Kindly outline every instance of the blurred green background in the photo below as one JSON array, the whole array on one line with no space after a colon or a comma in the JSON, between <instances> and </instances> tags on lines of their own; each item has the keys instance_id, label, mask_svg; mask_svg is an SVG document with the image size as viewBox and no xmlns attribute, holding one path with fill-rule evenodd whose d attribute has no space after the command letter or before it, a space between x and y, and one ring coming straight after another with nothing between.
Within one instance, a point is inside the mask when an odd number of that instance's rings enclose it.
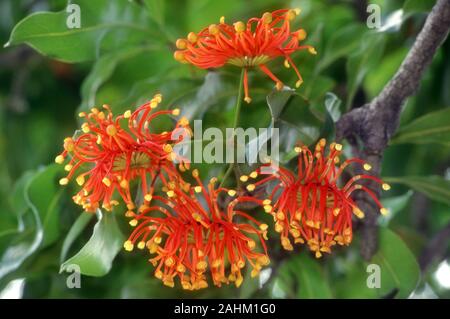
<instances>
[{"instance_id":1,"label":"blurred green background","mask_svg":"<svg viewBox=\"0 0 450 319\"><path fill-rule=\"evenodd\" d=\"M231 67L209 72L178 64L172 57L175 40L225 17L228 22L247 19L280 8L302 8L302 13L293 26L305 28L308 33L307 43L316 47L318 55L312 56L304 52L295 53L293 57L305 80L296 97L285 103L272 101L271 108L283 111L274 119L282 128L282 155L288 165L292 146L298 138L309 145L322 136L332 137L334 123L341 114L354 107L359 107L376 96L396 71L421 28L434 1L408 0L351 1L313 0L286 1L264 0L242 1L190 0L174 1L152 0L72 0L81 7L81 29L66 29L66 0L0 0L0 43L8 45L0 51L0 297L47 298L159 298L163 297L226 298L370 298L393 297L450 298L449 238L450 234L450 45L448 39L439 50L424 77L419 92L405 104L399 130L385 154L382 175L394 185L383 201L393 214L380 220L379 250L370 262L363 261L358 252L358 235L349 248L335 250L332 255L317 261L304 248L290 254L281 252L276 240L271 243L271 267L254 280L248 276L241 287L212 287L193 293L165 287L154 277L152 268L143 252L126 253L120 248L130 229L120 210L111 215L88 215L70 201L74 188L62 189L56 182L64 173L51 162L61 150L63 137L70 136L79 125L76 114L95 105L110 104L116 113L135 107L159 92L163 92L165 108L180 107L183 114L192 119L203 119L203 127L231 127L240 70ZM242 106L241 127L267 127L272 120L266 99L274 84L259 72L250 72L250 87L253 103ZM81 288L68 289L66 281L71 272L64 272L65 265L80 261L82 270ZM366 266L370 263L379 264L382 270L381 289L368 289ZM282 59L270 63L271 70L290 87L296 82L294 72L283 68ZM381 10L381 30L369 29L366 24L368 4L377 4ZM204 177L223 174L224 165L198 165Z\"/></svg>"}]
</instances>

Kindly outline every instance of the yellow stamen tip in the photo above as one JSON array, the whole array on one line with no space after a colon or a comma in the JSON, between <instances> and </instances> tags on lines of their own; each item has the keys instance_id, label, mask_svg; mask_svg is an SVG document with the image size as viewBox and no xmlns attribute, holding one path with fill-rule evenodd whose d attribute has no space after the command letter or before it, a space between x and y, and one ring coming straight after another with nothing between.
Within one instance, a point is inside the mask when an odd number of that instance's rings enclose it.
<instances>
[{"instance_id":1,"label":"yellow stamen tip","mask_svg":"<svg viewBox=\"0 0 450 319\"><path fill-rule=\"evenodd\" d=\"M301 29L297 31L297 39L300 41L304 40L306 38L307 34L305 30L303 29Z\"/></svg>"},{"instance_id":2,"label":"yellow stamen tip","mask_svg":"<svg viewBox=\"0 0 450 319\"><path fill-rule=\"evenodd\" d=\"M166 144L163 146L163 150L167 153L171 153L173 150L172 146L170 144Z\"/></svg>"},{"instance_id":3,"label":"yellow stamen tip","mask_svg":"<svg viewBox=\"0 0 450 319\"><path fill-rule=\"evenodd\" d=\"M247 182L248 180L248 176L247 175L244 175L240 176L240 181L243 182Z\"/></svg>"},{"instance_id":4,"label":"yellow stamen tip","mask_svg":"<svg viewBox=\"0 0 450 319\"><path fill-rule=\"evenodd\" d=\"M239 33L244 31L246 27L244 23L241 21L239 21L233 24L235 29L235 31Z\"/></svg>"},{"instance_id":5,"label":"yellow stamen tip","mask_svg":"<svg viewBox=\"0 0 450 319\"><path fill-rule=\"evenodd\" d=\"M134 247L133 243L132 242L128 240L128 241L125 242L123 246L126 251L132 251Z\"/></svg>"},{"instance_id":6,"label":"yellow stamen tip","mask_svg":"<svg viewBox=\"0 0 450 319\"><path fill-rule=\"evenodd\" d=\"M389 210L388 209L383 207L383 208L380 209L380 213L385 216L389 214Z\"/></svg>"},{"instance_id":7,"label":"yellow stamen tip","mask_svg":"<svg viewBox=\"0 0 450 319\"><path fill-rule=\"evenodd\" d=\"M284 86L282 82L277 82L276 84L276 88L279 92L280 91L282 90Z\"/></svg>"},{"instance_id":8,"label":"yellow stamen tip","mask_svg":"<svg viewBox=\"0 0 450 319\"><path fill-rule=\"evenodd\" d=\"M369 171L373 168L372 167L370 164L366 163L363 165L364 170Z\"/></svg>"},{"instance_id":9,"label":"yellow stamen tip","mask_svg":"<svg viewBox=\"0 0 450 319\"><path fill-rule=\"evenodd\" d=\"M144 249L145 247L145 242L144 241L140 241L137 246L138 249Z\"/></svg>"},{"instance_id":10,"label":"yellow stamen tip","mask_svg":"<svg viewBox=\"0 0 450 319\"><path fill-rule=\"evenodd\" d=\"M252 191L256 190L255 189L255 185L254 184L250 184L248 185L247 185L246 189L251 192Z\"/></svg>"},{"instance_id":11,"label":"yellow stamen tip","mask_svg":"<svg viewBox=\"0 0 450 319\"><path fill-rule=\"evenodd\" d=\"M234 196L236 195L236 191L234 190L229 190L228 193L228 195L233 197Z\"/></svg>"},{"instance_id":12,"label":"yellow stamen tip","mask_svg":"<svg viewBox=\"0 0 450 319\"><path fill-rule=\"evenodd\" d=\"M127 180L123 179L120 183L120 187L125 189L128 188L129 184L129 182Z\"/></svg>"},{"instance_id":13,"label":"yellow stamen tip","mask_svg":"<svg viewBox=\"0 0 450 319\"><path fill-rule=\"evenodd\" d=\"M302 85L303 81L304 80L298 80L295 85L296 87L297 88L298 88Z\"/></svg>"},{"instance_id":14,"label":"yellow stamen tip","mask_svg":"<svg viewBox=\"0 0 450 319\"><path fill-rule=\"evenodd\" d=\"M198 193L202 192L202 187L200 186L195 186L194 189L195 192Z\"/></svg>"},{"instance_id":15,"label":"yellow stamen tip","mask_svg":"<svg viewBox=\"0 0 450 319\"><path fill-rule=\"evenodd\" d=\"M81 128L84 133L88 133L90 130L89 125L87 123L83 123L81 127Z\"/></svg>"},{"instance_id":16,"label":"yellow stamen tip","mask_svg":"<svg viewBox=\"0 0 450 319\"><path fill-rule=\"evenodd\" d=\"M316 55L317 53L316 49L312 47L308 48L309 53L313 55Z\"/></svg>"},{"instance_id":17,"label":"yellow stamen tip","mask_svg":"<svg viewBox=\"0 0 450 319\"><path fill-rule=\"evenodd\" d=\"M70 171L73 167L74 166L70 164L66 164L68 165L65 165L64 170L66 171Z\"/></svg>"},{"instance_id":18,"label":"yellow stamen tip","mask_svg":"<svg viewBox=\"0 0 450 319\"><path fill-rule=\"evenodd\" d=\"M199 173L197 169L194 169L192 172L192 176L194 177L198 177L199 175Z\"/></svg>"},{"instance_id":19,"label":"yellow stamen tip","mask_svg":"<svg viewBox=\"0 0 450 319\"><path fill-rule=\"evenodd\" d=\"M211 24L208 29L209 33L212 35L218 35L220 31L218 26L215 24Z\"/></svg>"},{"instance_id":20,"label":"yellow stamen tip","mask_svg":"<svg viewBox=\"0 0 450 319\"><path fill-rule=\"evenodd\" d=\"M109 178L106 177L102 179L103 184L104 184L108 187L112 186L111 185L111 182Z\"/></svg>"},{"instance_id":21,"label":"yellow stamen tip","mask_svg":"<svg viewBox=\"0 0 450 319\"><path fill-rule=\"evenodd\" d=\"M81 112L77 115L81 118L82 118L86 116L86 113L85 112Z\"/></svg>"},{"instance_id":22,"label":"yellow stamen tip","mask_svg":"<svg viewBox=\"0 0 450 319\"><path fill-rule=\"evenodd\" d=\"M342 144L337 144L336 143L335 148L337 151L341 151L343 147Z\"/></svg>"},{"instance_id":23,"label":"yellow stamen tip","mask_svg":"<svg viewBox=\"0 0 450 319\"><path fill-rule=\"evenodd\" d=\"M180 109L177 108L172 110L172 115L176 116L180 115Z\"/></svg>"},{"instance_id":24,"label":"yellow stamen tip","mask_svg":"<svg viewBox=\"0 0 450 319\"><path fill-rule=\"evenodd\" d=\"M139 223L138 222L136 219L133 219L129 221L129 224L134 227L135 226Z\"/></svg>"},{"instance_id":25,"label":"yellow stamen tip","mask_svg":"<svg viewBox=\"0 0 450 319\"><path fill-rule=\"evenodd\" d=\"M391 186L389 184L385 183L383 183L382 186L383 190L387 191L391 189Z\"/></svg>"},{"instance_id":26,"label":"yellow stamen tip","mask_svg":"<svg viewBox=\"0 0 450 319\"><path fill-rule=\"evenodd\" d=\"M184 63L186 63L187 62L185 58L185 54L183 52L179 51L175 51L174 54L174 59L179 62Z\"/></svg>"},{"instance_id":27,"label":"yellow stamen tip","mask_svg":"<svg viewBox=\"0 0 450 319\"><path fill-rule=\"evenodd\" d=\"M187 37L188 41L192 43L193 43L197 42L198 38L198 37L194 32L190 32Z\"/></svg>"},{"instance_id":28,"label":"yellow stamen tip","mask_svg":"<svg viewBox=\"0 0 450 319\"><path fill-rule=\"evenodd\" d=\"M131 117L131 112L132 111L128 110L126 111L125 111L123 115L125 119L126 118L127 119Z\"/></svg>"},{"instance_id":29,"label":"yellow stamen tip","mask_svg":"<svg viewBox=\"0 0 450 319\"><path fill-rule=\"evenodd\" d=\"M268 225L266 224L260 224L259 227L260 230L265 231L268 229Z\"/></svg>"},{"instance_id":30,"label":"yellow stamen tip","mask_svg":"<svg viewBox=\"0 0 450 319\"><path fill-rule=\"evenodd\" d=\"M223 16L221 16L220 21L221 24L224 24L225 22L225 17Z\"/></svg>"},{"instance_id":31,"label":"yellow stamen tip","mask_svg":"<svg viewBox=\"0 0 450 319\"><path fill-rule=\"evenodd\" d=\"M109 124L111 125L108 125L106 129L106 133L110 136L113 136L117 134L117 129L113 124Z\"/></svg>"},{"instance_id":32,"label":"yellow stamen tip","mask_svg":"<svg viewBox=\"0 0 450 319\"><path fill-rule=\"evenodd\" d=\"M271 13L270 12L266 12L262 15L262 19L265 24L270 24L272 22L273 18Z\"/></svg>"},{"instance_id":33,"label":"yellow stamen tip","mask_svg":"<svg viewBox=\"0 0 450 319\"><path fill-rule=\"evenodd\" d=\"M144 197L145 201L150 202L152 199L152 194L146 194Z\"/></svg>"},{"instance_id":34,"label":"yellow stamen tip","mask_svg":"<svg viewBox=\"0 0 450 319\"><path fill-rule=\"evenodd\" d=\"M182 39L177 39L176 44L177 49L183 50L187 48L187 45L186 40Z\"/></svg>"},{"instance_id":35,"label":"yellow stamen tip","mask_svg":"<svg viewBox=\"0 0 450 319\"><path fill-rule=\"evenodd\" d=\"M244 101L249 104L251 103L252 99L251 98L247 96L247 97L244 98Z\"/></svg>"},{"instance_id":36,"label":"yellow stamen tip","mask_svg":"<svg viewBox=\"0 0 450 319\"><path fill-rule=\"evenodd\" d=\"M59 184L65 186L63 185L67 185L69 181L69 179L67 178L62 178L59 180Z\"/></svg>"},{"instance_id":37,"label":"yellow stamen tip","mask_svg":"<svg viewBox=\"0 0 450 319\"><path fill-rule=\"evenodd\" d=\"M64 157L61 155L59 155L55 157L55 163L60 164L62 164L64 161Z\"/></svg>"},{"instance_id":38,"label":"yellow stamen tip","mask_svg":"<svg viewBox=\"0 0 450 319\"><path fill-rule=\"evenodd\" d=\"M175 192L173 190L169 190L166 194L167 194L167 196L171 198L175 196Z\"/></svg>"},{"instance_id":39,"label":"yellow stamen tip","mask_svg":"<svg viewBox=\"0 0 450 319\"><path fill-rule=\"evenodd\" d=\"M294 149L295 152L297 153L301 153L302 152L302 148L298 146L297 145Z\"/></svg>"},{"instance_id":40,"label":"yellow stamen tip","mask_svg":"<svg viewBox=\"0 0 450 319\"><path fill-rule=\"evenodd\" d=\"M85 179L83 175L81 175L77 177L76 180L76 181L79 186L81 186L85 183Z\"/></svg>"}]
</instances>

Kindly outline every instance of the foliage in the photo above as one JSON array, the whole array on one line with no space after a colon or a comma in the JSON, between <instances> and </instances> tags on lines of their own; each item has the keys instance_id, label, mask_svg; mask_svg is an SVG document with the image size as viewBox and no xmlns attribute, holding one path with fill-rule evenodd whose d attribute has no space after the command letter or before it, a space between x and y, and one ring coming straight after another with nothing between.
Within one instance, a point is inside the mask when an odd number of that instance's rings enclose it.
<instances>
[{"instance_id":1,"label":"foliage","mask_svg":"<svg viewBox=\"0 0 450 319\"><path fill-rule=\"evenodd\" d=\"M165 287L152 277L152 267L143 255L126 254L120 249L129 227L123 217L123 206L111 213L98 211L96 216L81 212L70 201L70 191L60 189L56 182L64 172L51 162L60 149L60 141L78 126L74 115L95 105L110 104L114 112L122 112L147 100L159 91L164 94L166 108L178 107L188 119L203 119L203 127L232 127L239 72L235 67L205 71L178 64L172 57L175 39L217 21L223 15L232 20L245 19L280 7L280 0L248 1L75 0L81 9L82 29L66 28L66 3L62 0L40 1L41 5L28 6L29 1L6 0L0 3L0 39L7 46L0 54L0 214L0 292L12 279L25 278L24 297L171 297L378 298L388 296L405 298L431 280L431 273L421 273L417 263L423 236L429 238L450 221L450 187L448 169L450 150L450 122L448 86L450 77L449 40L445 42L426 75L419 92L406 104L400 127L384 157L383 174L393 185L390 197L381 199L392 215L380 220L379 252L368 262L362 260L358 252L358 238L351 246L321 260L316 260L307 252L297 250L279 262L275 259L268 281L247 278L242 288L210 288L193 294ZM293 56L306 82L298 89L273 90L273 83L257 72L250 72L253 103L243 106L240 123L242 127L277 127L281 129L280 149L283 162L288 163L296 155L291 151L298 140L310 145L320 137L333 138L335 123L344 112L367 102L378 93L395 72L424 21L424 14L431 8L422 1L381 1L383 18L402 7L405 14L397 29L379 33L367 28L348 1L303 0L292 2L303 9L299 24L309 32L308 41L317 48L318 56L297 53ZM426 208L430 226L426 233L420 233L412 219L418 213L412 190L429 198ZM67 264L80 264L82 275L82 289L68 289L65 285ZM366 288L367 266L371 263L379 264L383 275L380 289ZM294 74L279 61L269 66L288 86L295 83ZM226 168L212 164L198 167L205 177L223 174ZM436 289L436 294L449 295L448 289ZM268 142L269 136L260 135L257 140ZM247 149L251 148L255 141L249 141ZM409 236L400 230L407 228ZM284 1L286 7L292 3Z\"/></svg>"}]
</instances>

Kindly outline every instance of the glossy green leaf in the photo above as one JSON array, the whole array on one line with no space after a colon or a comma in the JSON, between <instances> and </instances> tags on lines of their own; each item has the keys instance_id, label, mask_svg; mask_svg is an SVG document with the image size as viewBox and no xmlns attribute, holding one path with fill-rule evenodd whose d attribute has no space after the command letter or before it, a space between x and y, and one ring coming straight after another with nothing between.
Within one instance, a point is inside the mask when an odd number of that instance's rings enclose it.
<instances>
[{"instance_id":1,"label":"glossy green leaf","mask_svg":"<svg viewBox=\"0 0 450 319\"><path fill-rule=\"evenodd\" d=\"M450 107L427 114L400 128L396 135L391 139L391 144L409 143L416 144L424 144L435 143L450 146Z\"/></svg>"},{"instance_id":2,"label":"glossy green leaf","mask_svg":"<svg viewBox=\"0 0 450 319\"><path fill-rule=\"evenodd\" d=\"M78 238L81 233L86 227L92 218L93 218L94 214L86 212L84 212L80 214L80 215L74 223L67 234L67 235L64 240L63 245L61 251L60 260L61 264L66 258L70 248L75 240Z\"/></svg>"},{"instance_id":3,"label":"glossy green leaf","mask_svg":"<svg viewBox=\"0 0 450 319\"><path fill-rule=\"evenodd\" d=\"M119 64L126 60L141 54L155 50L156 46L139 46L137 47L125 48L121 50L112 52L104 55L98 59L91 71L82 84L81 91L82 102L77 111L85 111L97 104L96 97L99 89L113 74Z\"/></svg>"},{"instance_id":4,"label":"glossy green leaf","mask_svg":"<svg viewBox=\"0 0 450 319\"><path fill-rule=\"evenodd\" d=\"M322 56L320 56L320 61L317 65L318 72L320 72L338 59L351 54L356 50L359 44L361 39L364 35L367 29L361 24L350 24L344 28L337 30L331 38L325 47L324 52Z\"/></svg>"},{"instance_id":5,"label":"glossy green leaf","mask_svg":"<svg viewBox=\"0 0 450 319\"><path fill-rule=\"evenodd\" d=\"M164 0L145 0L143 1L147 9L149 14L159 25L163 25L164 24L165 16L165 4Z\"/></svg>"},{"instance_id":6,"label":"glossy green leaf","mask_svg":"<svg viewBox=\"0 0 450 319\"><path fill-rule=\"evenodd\" d=\"M346 66L348 82L347 83L347 110L351 107L352 102L357 90L363 81L367 73L377 65L382 56L385 43L385 37L383 33L371 33L361 39L361 42L358 50L348 58Z\"/></svg>"},{"instance_id":7,"label":"glossy green leaf","mask_svg":"<svg viewBox=\"0 0 450 319\"><path fill-rule=\"evenodd\" d=\"M403 176L401 177L390 177L383 179L387 182L392 183L396 183L405 185L417 191L422 193L431 199L445 204L450 205L450 180L445 179L439 176Z\"/></svg>"},{"instance_id":8,"label":"glossy green leaf","mask_svg":"<svg viewBox=\"0 0 450 319\"><path fill-rule=\"evenodd\" d=\"M30 15L16 25L11 34L8 45L15 45L25 43L32 47L42 54L67 62L80 62L95 59L102 50L108 50L138 43L147 38L156 38L151 29L146 11L131 1L111 0L77 0L71 2L80 6L81 28L69 28L67 22L71 17L72 12L61 11L56 13L52 12L38 12Z\"/></svg>"},{"instance_id":9,"label":"glossy green leaf","mask_svg":"<svg viewBox=\"0 0 450 319\"><path fill-rule=\"evenodd\" d=\"M303 253L299 255L293 256L286 261L279 271L280 273L279 279L283 282L279 282L280 288L295 294L292 297L304 299L321 299L332 298L332 292L328 280L327 275L324 270L319 261L315 260L313 256Z\"/></svg>"},{"instance_id":10,"label":"glossy green leaf","mask_svg":"<svg viewBox=\"0 0 450 319\"><path fill-rule=\"evenodd\" d=\"M406 0L403 6L404 15L407 16L411 14L418 13L422 13L429 12L432 8L435 3L434 1L413 0Z\"/></svg>"},{"instance_id":11,"label":"glossy green leaf","mask_svg":"<svg viewBox=\"0 0 450 319\"><path fill-rule=\"evenodd\" d=\"M387 208L390 213L386 216L380 216L378 220L379 224L386 227L389 223L396 215L398 213L406 207L411 199L414 192L410 190L405 193L401 195L385 198L381 200L383 207Z\"/></svg>"},{"instance_id":12,"label":"glossy green leaf","mask_svg":"<svg viewBox=\"0 0 450 319\"><path fill-rule=\"evenodd\" d=\"M399 290L395 296L398 298L407 298L416 287L420 278L420 269L415 257L408 247L398 235L386 228L381 228L379 235L379 249L370 262L381 266L381 286L379 292L381 296L389 293L394 289Z\"/></svg>"},{"instance_id":13,"label":"glossy green leaf","mask_svg":"<svg viewBox=\"0 0 450 319\"><path fill-rule=\"evenodd\" d=\"M379 236L378 251L369 262L365 262L353 254L349 254L345 259L339 258L335 260L335 267L339 274L333 281L333 286L335 290L337 298L382 298L388 296L399 298L407 298L415 288L419 281L420 277L420 269L415 257L409 248L405 243L397 234L385 227L379 227ZM358 245L359 237L356 235L353 245Z\"/></svg>"},{"instance_id":14,"label":"glossy green leaf","mask_svg":"<svg viewBox=\"0 0 450 319\"><path fill-rule=\"evenodd\" d=\"M59 216L60 214L58 205L62 190L57 182L58 175L62 173L62 166L55 164L51 164L44 169L38 172L29 185L27 192L28 196L28 202L29 206L37 210L39 214L42 224L44 237L41 246L45 247L51 244L57 240L59 236Z\"/></svg>"},{"instance_id":15,"label":"glossy green leaf","mask_svg":"<svg viewBox=\"0 0 450 319\"><path fill-rule=\"evenodd\" d=\"M114 259L120 250L123 244L124 238L118 226L117 222L113 213L105 212L105 213L98 210L98 220L94 228L92 236L79 252L64 262L60 268L60 272L65 271L69 265L78 265L82 274L89 276L93 276L97 277L106 275L110 270Z\"/></svg>"}]
</instances>

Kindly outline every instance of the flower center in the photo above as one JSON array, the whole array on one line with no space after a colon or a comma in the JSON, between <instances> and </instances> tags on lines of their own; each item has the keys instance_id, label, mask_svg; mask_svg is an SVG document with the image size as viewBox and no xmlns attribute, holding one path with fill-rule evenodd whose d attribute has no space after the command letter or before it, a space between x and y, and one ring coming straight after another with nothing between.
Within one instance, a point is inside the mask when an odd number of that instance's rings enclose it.
<instances>
[{"instance_id":1,"label":"flower center","mask_svg":"<svg viewBox=\"0 0 450 319\"><path fill-rule=\"evenodd\" d=\"M141 152L133 152L131 157L131 161L129 167L129 169L131 169L148 168L151 164L151 160L149 156L145 153ZM124 153L116 158L114 161L113 167L113 171L122 171L126 169L127 165L127 163L126 154Z\"/></svg>"},{"instance_id":2,"label":"flower center","mask_svg":"<svg viewBox=\"0 0 450 319\"><path fill-rule=\"evenodd\" d=\"M230 64L240 67L251 67L259 65L264 64L271 60L270 56L264 55L258 55L260 56L250 57L246 56L242 57L235 57L228 60L227 63Z\"/></svg>"}]
</instances>

